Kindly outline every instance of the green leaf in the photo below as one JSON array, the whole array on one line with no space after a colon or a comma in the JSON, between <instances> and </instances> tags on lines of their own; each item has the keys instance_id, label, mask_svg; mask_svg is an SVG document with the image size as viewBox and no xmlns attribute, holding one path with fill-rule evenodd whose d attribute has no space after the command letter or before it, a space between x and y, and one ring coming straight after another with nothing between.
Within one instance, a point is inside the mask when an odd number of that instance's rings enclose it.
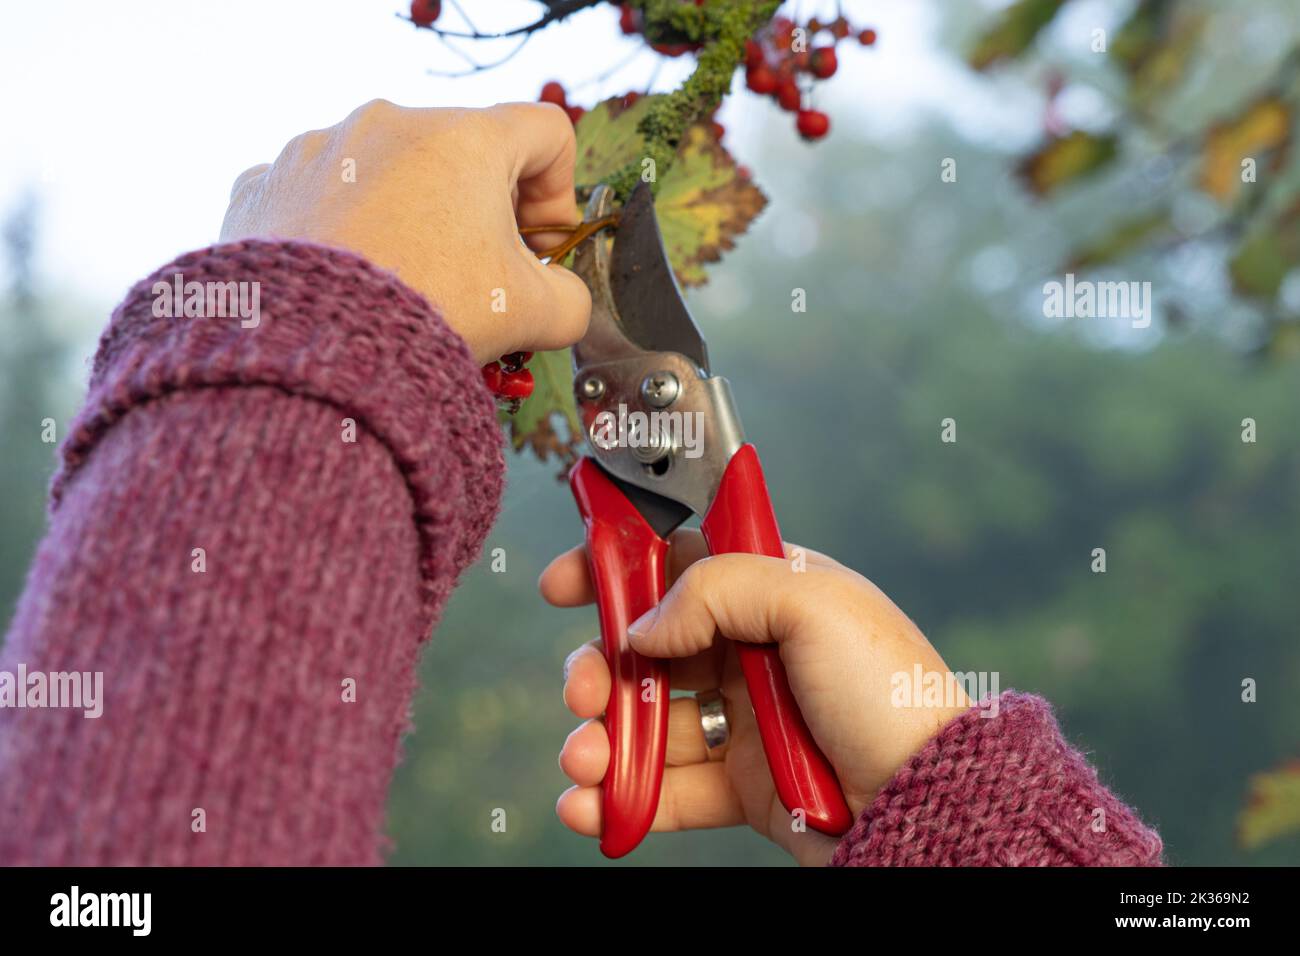
<instances>
[{"instance_id":1,"label":"green leaf","mask_svg":"<svg viewBox=\"0 0 1300 956\"><path fill-rule=\"evenodd\" d=\"M1063 4L1063 0L1019 0L1002 12L997 23L980 37L968 57L969 65L978 70L983 70L998 61L1015 58L1025 51L1041 31L1054 17Z\"/></svg>"},{"instance_id":2,"label":"green leaf","mask_svg":"<svg viewBox=\"0 0 1300 956\"><path fill-rule=\"evenodd\" d=\"M638 97L628 106L625 97L615 97L602 102L582 116L576 127L577 153L575 180L580 187L591 187L644 155L644 140L636 127L654 102L664 98L659 95Z\"/></svg>"},{"instance_id":3,"label":"green leaf","mask_svg":"<svg viewBox=\"0 0 1300 956\"><path fill-rule=\"evenodd\" d=\"M1064 136L1053 139L1021 162L1018 171L1028 187L1041 198L1065 184L1094 172L1114 159L1117 152L1117 137L1110 135L1096 135L1077 130Z\"/></svg>"},{"instance_id":4,"label":"green leaf","mask_svg":"<svg viewBox=\"0 0 1300 956\"><path fill-rule=\"evenodd\" d=\"M1248 802L1238 818L1238 840L1245 849L1253 849L1288 835L1300 833L1300 761L1294 761L1278 769L1252 777Z\"/></svg>"}]
</instances>

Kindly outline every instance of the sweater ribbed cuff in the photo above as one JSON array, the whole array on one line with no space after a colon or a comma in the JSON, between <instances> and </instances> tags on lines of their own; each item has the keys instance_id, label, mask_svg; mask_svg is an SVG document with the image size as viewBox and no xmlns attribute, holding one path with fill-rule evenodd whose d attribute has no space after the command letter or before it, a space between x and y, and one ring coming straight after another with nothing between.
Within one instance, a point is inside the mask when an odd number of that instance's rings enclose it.
<instances>
[{"instance_id":1,"label":"sweater ribbed cuff","mask_svg":"<svg viewBox=\"0 0 1300 956\"><path fill-rule=\"evenodd\" d=\"M1099 782L1094 768L1064 740L1048 703L1040 697L1008 691L998 697L995 717L979 705L947 725L892 778L839 844L830 862L832 866L1034 866L1113 866L1160 865L1161 839Z\"/></svg>"},{"instance_id":2,"label":"sweater ribbed cuff","mask_svg":"<svg viewBox=\"0 0 1300 956\"><path fill-rule=\"evenodd\" d=\"M409 488L423 545L421 564L427 602L436 602L478 553L500 503L504 465L494 404L467 346L426 300L391 274L346 251L303 242L244 240L186 253L135 285L115 312L95 358L86 404L72 423L50 494L52 510L104 432L134 406L183 389L249 385L272 386L337 407L341 434L345 417L371 432L389 449ZM259 305L256 316L184 317L182 301L167 301L179 275L183 283L244 283L245 303ZM205 308L214 312L218 296L207 295ZM449 448L469 449L468 455L449 454Z\"/></svg>"}]
</instances>

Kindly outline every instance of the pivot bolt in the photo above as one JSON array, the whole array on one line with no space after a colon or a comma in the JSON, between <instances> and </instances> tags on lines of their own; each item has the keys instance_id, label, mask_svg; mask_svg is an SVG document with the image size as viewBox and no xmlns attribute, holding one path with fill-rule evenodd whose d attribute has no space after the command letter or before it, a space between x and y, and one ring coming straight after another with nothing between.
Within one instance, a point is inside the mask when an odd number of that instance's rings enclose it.
<instances>
[{"instance_id":1,"label":"pivot bolt","mask_svg":"<svg viewBox=\"0 0 1300 956\"><path fill-rule=\"evenodd\" d=\"M641 384L641 394L650 406L657 408L665 408L678 398L681 388L679 380L673 373L666 371L660 371L647 376Z\"/></svg>"}]
</instances>

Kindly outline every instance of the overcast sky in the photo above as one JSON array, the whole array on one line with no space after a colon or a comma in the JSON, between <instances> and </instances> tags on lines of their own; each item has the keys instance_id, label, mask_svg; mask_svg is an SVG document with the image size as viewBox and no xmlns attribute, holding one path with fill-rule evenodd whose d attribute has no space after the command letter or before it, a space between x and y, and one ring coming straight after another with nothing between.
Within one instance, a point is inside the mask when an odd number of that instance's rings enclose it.
<instances>
[{"instance_id":1,"label":"overcast sky","mask_svg":"<svg viewBox=\"0 0 1300 956\"><path fill-rule=\"evenodd\" d=\"M603 5L537 35L518 57L502 68L455 80L429 76L428 68L455 69L462 65L430 35L397 18L400 0L124 0L64 0L10 6L0 38L0 92L5 146L0 151L0 213L9 208L23 189L35 185L44 203L39 271L59 289L106 304L117 299L131 282L178 253L215 240L233 177L251 164L273 159L285 141L303 130L331 125L370 98L383 97L404 105L483 105L505 100L535 98L542 81L554 77L578 89L574 99L589 104L604 96L646 86L661 59L619 35L614 7ZM962 69L935 49L936 9L926 1L859 2L844 5L855 21L877 26L881 39L874 51L842 44L840 73L817 93L835 121L835 136L884 136L930 111L942 111L961 124L980 117L971 135L999 136L1002 124L1024 124L1024 111L1001 108ZM763 178L762 137L795 135L770 102L747 95L733 97L723 116L733 150ZM539 7L519 0L469 1L481 29L521 23ZM692 63L685 57L663 62L655 83L660 89L676 85ZM580 86L631 56L633 60L606 81ZM469 52L488 59L493 51L468 43ZM805 18L818 7L804 2Z\"/></svg>"}]
</instances>

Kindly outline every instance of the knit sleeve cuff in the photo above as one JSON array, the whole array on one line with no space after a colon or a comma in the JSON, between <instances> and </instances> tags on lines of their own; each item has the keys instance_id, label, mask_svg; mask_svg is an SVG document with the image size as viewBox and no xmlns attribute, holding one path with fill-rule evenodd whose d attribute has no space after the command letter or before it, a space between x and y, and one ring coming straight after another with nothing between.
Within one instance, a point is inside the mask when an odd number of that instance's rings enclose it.
<instances>
[{"instance_id":1,"label":"knit sleeve cuff","mask_svg":"<svg viewBox=\"0 0 1300 956\"><path fill-rule=\"evenodd\" d=\"M188 252L135 285L114 313L94 360L87 400L72 424L50 492L53 510L102 435L135 406L181 390L211 387L269 386L335 406L342 436L346 417L375 435L389 450L409 488L422 543L421 567L428 600L434 600L477 555L499 505L505 467L494 404L467 346L428 302L390 273L349 252L304 242L245 240Z\"/></svg>"},{"instance_id":2,"label":"knit sleeve cuff","mask_svg":"<svg viewBox=\"0 0 1300 956\"><path fill-rule=\"evenodd\" d=\"M832 866L1037 865L1116 866L1160 865L1161 839L1099 782L1094 768L1064 740L1048 703L1040 697L1008 691L975 707L948 725L893 776L837 847L830 862Z\"/></svg>"}]
</instances>

